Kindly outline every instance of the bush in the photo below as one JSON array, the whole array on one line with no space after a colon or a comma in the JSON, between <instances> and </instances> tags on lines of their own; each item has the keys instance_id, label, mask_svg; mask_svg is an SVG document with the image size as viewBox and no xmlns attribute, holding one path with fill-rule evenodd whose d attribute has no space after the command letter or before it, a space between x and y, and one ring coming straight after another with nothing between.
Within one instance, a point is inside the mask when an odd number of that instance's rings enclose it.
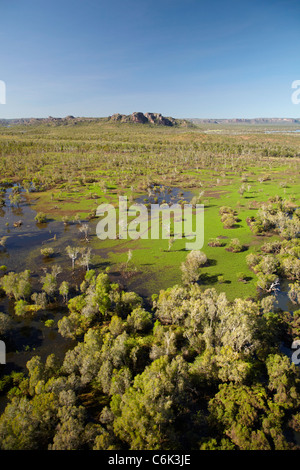
<instances>
[{"instance_id":1,"label":"bush","mask_svg":"<svg viewBox=\"0 0 300 470\"><path fill-rule=\"evenodd\" d=\"M28 303L22 299L19 299L15 304L15 314L18 316L22 316L26 314L28 310L27 307L28 307Z\"/></svg>"},{"instance_id":2,"label":"bush","mask_svg":"<svg viewBox=\"0 0 300 470\"><path fill-rule=\"evenodd\" d=\"M45 247L47 248L42 248L41 250L41 254L45 257L51 257L54 253L54 249L50 247Z\"/></svg>"},{"instance_id":3,"label":"bush","mask_svg":"<svg viewBox=\"0 0 300 470\"><path fill-rule=\"evenodd\" d=\"M260 262L261 258L259 255L252 253L250 253L250 254L246 256L246 262L249 268L253 268L255 266Z\"/></svg>"},{"instance_id":4,"label":"bush","mask_svg":"<svg viewBox=\"0 0 300 470\"><path fill-rule=\"evenodd\" d=\"M235 253L240 252L244 249L243 245L241 243L238 238L235 238L231 240L228 246L227 250Z\"/></svg>"},{"instance_id":5,"label":"bush","mask_svg":"<svg viewBox=\"0 0 300 470\"><path fill-rule=\"evenodd\" d=\"M224 228L233 228L236 223L236 218L232 215L227 215L224 217L222 217L221 221L222 221Z\"/></svg>"},{"instance_id":6,"label":"bush","mask_svg":"<svg viewBox=\"0 0 300 470\"><path fill-rule=\"evenodd\" d=\"M208 243L208 246L215 247L220 247L224 246L224 241L223 243L220 239L216 238L212 238Z\"/></svg>"},{"instance_id":7,"label":"bush","mask_svg":"<svg viewBox=\"0 0 300 470\"><path fill-rule=\"evenodd\" d=\"M35 216L35 220L39 223L45 223L47 221L47 217L46 216L43 212L40 212Z\"/></svg>"},{"instance_id":8,"label":"bush","mask_svg":"<svg viewBox=\"0 0 300 470\"><path fill-rule=\"evenodd\" d=\"M220 206L219 213L220 215L227 214L233 214L234 212L232 208L228 206L222 206L221 208Z\"/></svg>"}]
</instances>

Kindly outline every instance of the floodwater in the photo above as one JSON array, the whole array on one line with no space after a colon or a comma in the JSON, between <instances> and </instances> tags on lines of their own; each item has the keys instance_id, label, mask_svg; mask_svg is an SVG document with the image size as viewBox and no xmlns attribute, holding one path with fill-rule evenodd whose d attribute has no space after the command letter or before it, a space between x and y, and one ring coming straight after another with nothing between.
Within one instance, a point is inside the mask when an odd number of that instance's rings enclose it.
<instances>
[{"instance_id":1,"label":"floodwater","mask_svg":"<svg viewBox=\"0 0 300 470\"><path fill-rule=\"evenodd\" d=\"M41 278L46 269L50 270L52 265L57 264L63 268L63 274L58 276L58 284L63 280L74 280L74 276L78 276L78 283L83 272L74 273L71 269L71 261L65 251L66 246L73 243L80 244L82 236L78 229L78 223L66 227L62 222L50 220L46 223L39 224L34 220L36 213L24 198L17 208L11 203L9 197L12 192L12 187L5 191L5 205L0 210L0 238L7 237L4 247L0 247L0 266L6 266L6 273L11 271L21 272L28 268L31 272L32 292L40 292L42 287ZM14 313L14 302L6 297L0 297L0 312L8 314L13 321L11 330L5 335L6 351L6 365L1 366L1 373L7 374L14 370L23 370L27 361L34 355L39 355L44 359L50 354L54 353L59 358L63 358L66 351L74 342L64 338L58 333L57 322L66 313L66 309L54 305L50 308L36 313L25 318L17 317ZM44 247L52 247L54 251L54 256L48 259L44 258L39 251ZM48 328L45 324L45 320L54 320L54 326Z\"/></svg>"},{"instance_id":2,"label":"floodwater","mask_svg":"<svg viewBox=\"0 0 300 470\"><path fill-rule=\"evenodd\" d=\"M67 255L65 249L68 245L77 246L81 244L84 236L79 232L79 223L72 223L65 226L63 221L49 220L45 223L39 223L35 221L36 212L33 205L28 204L25 192L21 193L23 197L18 207L11 203L10 196L14 189L10 187L5 190L5 205L0 208L0 239L7 236L4 247L0 247L0 266L6 266L7 270L3 274L11 271L21 272L28 268L31 272L32 292L40 292L42 287L41 278L44 274L45 269L50 270L52 266L56 264L62 267L63 273L57 277L58 284L64 280L70 281L70 284L79 286L84 276L84 269L78 268L73 272L71 268L71 260ZM14 370L22 370L33 355L39 355L44 359L55 351L56 356L63 358L66 351L74 342L64 338L58 333L57 322L67 312L66 308L54 306L48 309L39 311L32 316L25 318L17 317L14 313L14 302L6 297L0 297L0 312L8 314L13 321L12 328L5 336L7 351L6 358L7 362L2 373L6 374ZM170 188L158 186L151 188L151 194L137 199L136 203L145 203L144 199L148 196L148 203L156 203L161 204L165 202L170 204L190 200L193 194L177 188ZM39 250L45 247L53 247L54 255L49 258L44 258ZM90 229L89 238L96 236L95 221L89 221ZM50 327L45 326L45 320L54 320L54 325ZM143 296L142 286L136 286L138 293ZM101 257L105 259L105 252L100 251Z\"/></svg>"},{"instance_id":3,"label":"floodwater","mask_svg":"<svg viewBox=\"0 0 300 470\"><path fill-rule=\"evenodd\" d=\"M81 282L85 272L74 273L71 268L71 262L65 251L66 245L79 245L82 241L82 234L78 231L79 225L75 223L66 226L61 222L50 220L46 223L40 224L35 222L36 211L29 205L25 198L16 208L10 201L9 197L12 192L12 188L8 188L5 192L5 206L0 208L0 238L7 237L4 247L0 247L0 265L7 266L7 272L11 271L20 272L30 268L33 284L33 291L41 291L41 278L45 269L57 264L63 268L63 276L61 280L70 280L72 284ZM14 315L14 302L5 297L0 298L0 312L8 314L13 320L12 328L5 336L7 350L6 359L6 365L0 365L1 375L8 374L13 370L22 371L33 355L40 355L43 361L53 352L58 358L63 359L66 351L75 345L75 341L63 338L58 332L57 323L67 312L67 307L54 307L38 312L33 316L26 318L19 318ZM179 188L172 188L160 186L152 186L147 194L136 199L135 203L146 204L172 204L188 202L193 198L193 192L183 191ZM282 282L280 291L275 294L278 306L281 310L292 312L300 308L288 299L288 282ZM41 248L47 246L54 247L55 255L47 261L40 253ZM4 408L7 400L3 395L0 399L0 414ZM95 221L90 222L91 237L95 236ZM282 347L282 351L290 357L293 350ZM139 285L135 286L134 290L142 295L143 286ZM54 326L46 327L45 320L54 320ZM298 434L294 437L300 444L300 438ZM21 221L20 225L13 225Z\"/></svg>"},{"instance_id":4,"label":"floodwater","mask_svg":"<svg viewBox=\"0 0 300 470\"><path fill-rule=\"evenodd\" d=\"M274 294L276 299L277 307L283 311L291 312L291 313L300 308L299 304L296 304L291 301L288 295L289 289L288 284L290 283L286 281L282 281L281 283L280 290Z\"/></svg>"},{"instance_id":5,"label":"floodwater","mask_svg":"<svg viewBox=\"0 0 300 470\"><path fill-rule=\"evenodd\" d=\"M288 130L269 130L264 132L267 134L276 133L285 134L296 133L300 133L300 129L292 130L286 129Z\"/></svg>"},{"instance_id":6,"label":"floodwater","mask_svg":"<svg viewBox=\"0 0 300 470\"><path fill-rule=\"evenodd\" d=\"M149 189L148 193L136 199L136 202L140 204L142 203L145 204L147 203L152 204L164 204L162 203L170 204L174 204L184 202L189 202L195 194L189 191L184 191L180 188L164 186L160 185L152 185Z\"/></svg>"},{"instance_id":7,"label":"floodwater","mask_svg":"<svg viewBox=\"0 0 300 470\"><path fill-rule=\"evenodd\" d=\"M70 281L70 284L79 286L84 276L84 268L78 268L72 271L70 259L67 255L65 249L68 245L79 246L83 239L83 235L79 232L79 223L72 223L66 226L60 221L50 220L46 223L40 224L35 221L36 212L33 206L29 205L25 197L17 208L12 204L9 197L13 190L11 187L5 190L5 205L0 208L0 238L7 237L4 248L0 246L0 266L6 265L7 271L21 272L28 268L31 272L33 292L41 291L41 277L46 269L50 270L52 265L56 264L62 267L63 273L58 276L58 284L64 280ZM73 342L64 338L58 333L57 322L67 312L66 308L54 306L46 310L42 310L27 318L16 317L14 313L14 302L4 297L0 298L0 312L8 314L13 320L12 330L4 337L7 344L7 363L4 367L4 373L8 373L14 369L23 369L30 358L37 354L44 358L53 352L62 358ZM188 202L192 199L194 193L180 189L153 185L145 195L137 198L135 202L141 204L172 204ZM280 291L275 294L278 306L281 310L293 312L300 307L291 302L288 297L288 282L282 282ZM128 280L131 289L143 297L147 297L143 284L148 282L142 275L135 279ZM54 249L54 256L48 259L44 258L40 252L41 248L50 246ZM89 221L90 231L89 235L91 239L96 236L95 221ZM54 325L50 328L45 325L45 320L54 320ZM103 259L106 255L105 251L99 250ZM19 221L23 222L17 226L13 225ZM115 279L122 284L122 279Z\"/></svg>"}]
</instances>

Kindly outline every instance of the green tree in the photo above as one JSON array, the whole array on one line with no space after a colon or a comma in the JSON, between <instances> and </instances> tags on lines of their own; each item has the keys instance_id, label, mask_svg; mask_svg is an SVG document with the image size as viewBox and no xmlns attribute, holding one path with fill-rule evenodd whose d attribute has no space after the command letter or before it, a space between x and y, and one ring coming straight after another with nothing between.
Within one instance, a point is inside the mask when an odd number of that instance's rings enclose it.
<instances>
[{"instance_id":1,"label":"green tree","mask_svg":"<svg viewBox=\"0 0 300 470\"><path fill-rule=\"evenodd\" d=\"M162 449L169 449L180 448L180 431L176 429L176 421L181 414L183 405L187 405L188 399L188 367L181 357L176 357L170 363L167 357L161 357L145 369L143 373L135 377L133 385L127 389L121 399L119 395L114 396L112 402L112 410L116 416L114 423L114 430L116 435L128 444L131 450Z\"/></svg>"}]
</instances>

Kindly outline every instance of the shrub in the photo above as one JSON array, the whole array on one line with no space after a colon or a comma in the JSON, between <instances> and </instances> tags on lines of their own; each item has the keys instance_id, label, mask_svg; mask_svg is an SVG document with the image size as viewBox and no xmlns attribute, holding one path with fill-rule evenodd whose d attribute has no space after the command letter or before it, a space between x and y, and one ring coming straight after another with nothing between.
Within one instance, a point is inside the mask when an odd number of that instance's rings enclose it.
<instances>
[{"instance_id":1,"label":"shrub","mask_svg":"<svg viewBox=\"0 0 300 470\"><path fill-rule=\"evenodd\" d=\"M223 243L220 239L216 238L212 238L208 243L209 246L214 247L219 247L224 246L224 241Z\"/></svg>"},{"instance_id":2,"label":"shrub","mask_svg":"<svg viewBox=\"0 0 300 470\"><path fill-rule=\"evenodd\" d=\"M266 253L279 253L281 249L281 242L279 241L275 241L271 242L267 242L261 246L261 251L265 252Z\"/></svg>"},{"instance_id":3,"label":"shrub","mask_svg":"<svg viewBox=\"0 0 300 470\"><path fill-rule=\"evenodd\" d=\"M242 251L244 247L243 246L239 240L238 238L235 238L231 240L228 246L227 250L235 253L240 252Z\"/></svg>"},{"instance_id":4,"label":"shrub","mask_svg":"<svg viewBox=\"0 0 300 470\"><path fill-rule=\"evenodd\" d=\"M15 314L18 316L22 316L26 314L28 310L27 307L28 307L28 303L25 300L21 299L15 303L15 308L14 306L15 312Z\"/></svg>"},{"instance_id":5,"label":"shrub","mask_svg":"<svg viewBox=\"0 0 300 470\"><path fill-rule=\"evenodd\" d=\"M219 213L220 215L227 214L229 214L234 213L233 209L231 207L227 206L222 206L221 208L220 206Z\"/></svg>"},{"instance_id":6,"label":"shrub","mask_svg":"<svg viewBox=\"0 0 300 470\"><path fill-rule=\"evenodd\" d=\"M41 254L45 257L51 257L54 253L54 249L51 247L45 247L47 248L42 248L41 250Z\"/></svg>"},{"instance_id":7,"label":"shrub","mask_svg":"<svg viewBox=\"0 0 300 470\"><path fill-rule=\"evenodd\" d=\"M249 268L253 268L255 266L260 262L261 258L259 255L252 253L250 253L250 254L246 256L246 262Z\"/></svg>"},{"instance_id":8,"label":"shrub","mask_svg":"<svg viewBox=\"0 0 300 470\"><path fill-rule=\"evenodd\" d=\"M40 212L35 216L35 220L39 223L45 223L47 221L47 217L46 216L43 212Z\"/></svg>"},{"instance_id":9,"label":"shrub","mask_svg":"<svg viewBox=\"0 0 300 470\"><path fill-rule=\"evenodd\" d=\"M278 273L280 266L279 262L275 256L270 254L263 256L260 261L254 268L255 273L270 274Z\"/></svg>"},{"instance_id":10,"label":"shrub","mask_svg":"<svg viewBox=\"0 0 300 470\"><path fill-rule=\"evenodd\" d=\"M222 221L224 228L233 228L236 223L236 218L232 215L227 215L224 217L222 217L221 221Z\"/></svg>"}]
</instances>

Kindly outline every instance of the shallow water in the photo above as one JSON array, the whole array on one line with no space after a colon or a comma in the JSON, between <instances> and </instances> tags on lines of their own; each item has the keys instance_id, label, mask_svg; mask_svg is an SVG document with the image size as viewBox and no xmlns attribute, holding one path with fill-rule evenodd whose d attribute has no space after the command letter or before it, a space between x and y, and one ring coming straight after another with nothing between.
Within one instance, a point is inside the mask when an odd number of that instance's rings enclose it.
<instances>
[{"instance_id":1,"label":"shallow water","mask_svg":"<svg viewBox=\"0 0 300 470\"><path fill-rule=\"evenodd\" d=\"M281 282L280 287L280 291L279 291L273 294L276 300L276 306L283 311L291 312L291 313L300 308L299 304L295 304L290 300L288 294L289 290L288 286L289 282L285 280Z\"/></svg>"},{"instance_id":2,"label":"shallow water","mask_svg":"<svg viewBox=\"0 0 300 470\"><path fill-rule=\"evenodd\" d=\"M295 133L299 133L300 131L300 129L292 130L286 129L288 130L269 130L264 132L267 134L277 133L284 134Z\"/></svg>"},{"instance_id":3,"label":"shallow water","mask_svg":"<svg viewBox=\"0 0 300 470\"><path fill-rule=\"evenodd\" d=\"M161 203L174 204L179 203L184 201L189 202L195 194L189 191L184 191L180 188L172 187L157 185L151 185L148 194L143 195L136 199L136 202L146 204L146 203L155 204L163 204Z\"/></svg>"},{"instance_id":4,"label":"shallow water","mask_svg":"<svg viewBox=\"0 0 300 470\"><path fill-rule=\"evenodd\" d=\"M14 207L10 202L9 197L13 188L9 188L5 194L5 206L0 209L0 237L8 237L4 247L0 247L0 265L7 266L7 271L21 272L28 268L31 272L32 292L41 291L42 286L40 281L45 269L50 269L52 265L57 264L63 268L63 274L58 276L58 285L63 279L79 285L85 273L81 268L74 273L71 269L71 261L65 251L67 245L81 243L82 235L79 231L77 223L66 227L62 222L52 220L47 223L39 224L35 221L36 211L24 199L18 207ZM62 358L66 350L72 345L72 341L64 338L58 333L57 322L65 313L63 308L52 308L40 311L26 318L18 318L14 313L14 302L3 296L0 300L0 312L9 314L13 321L12 328L5 336L7 352L5 366L0 366L3 374L9 373L13 370L23 370L27 361L34 355L39 354L43 359L54 352L56 356ZM55 251L54 256L48 259L43 257L39 251L46 246L52 247ZM54 319L54 326L50 328L44 325L47 319ZM22 221L21 226L15 227L14 222Z\"/></svg>"}]
</instances>

